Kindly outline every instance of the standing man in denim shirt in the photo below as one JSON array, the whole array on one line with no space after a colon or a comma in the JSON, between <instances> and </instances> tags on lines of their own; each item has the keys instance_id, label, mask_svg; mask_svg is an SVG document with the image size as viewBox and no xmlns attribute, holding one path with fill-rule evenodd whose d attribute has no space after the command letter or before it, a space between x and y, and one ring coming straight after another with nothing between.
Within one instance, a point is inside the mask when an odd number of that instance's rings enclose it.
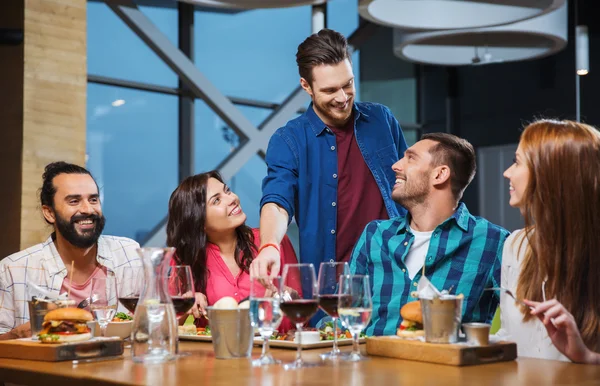
<instances>
[{"instance_id":1,"label":"standing man in denim shirt","mask_svg":"<svg viewBox=\"0 0 600 386\"><path fill-rule=\"evenodd\" d=\"M344 36L332 30L324 29L308 37L298 48L296 59L299 69L301 85L313 100L306 112L276 131L270 140L266 155L268 172L263 182L260 229L261 248L251 267L251 275L266 275L269 270L273 276L279 271L279 252L277 248L294 216L300 231L300 262L313 264L318 268L322 261L349 261L353 247L367 223L376 219L388 219L405 213L404 209L392 200L391 192L395 177L391 167L407 147L401 128L389 109L381 104L355 102L355 87L349 47Z\"/></svg>"}]
</instances>

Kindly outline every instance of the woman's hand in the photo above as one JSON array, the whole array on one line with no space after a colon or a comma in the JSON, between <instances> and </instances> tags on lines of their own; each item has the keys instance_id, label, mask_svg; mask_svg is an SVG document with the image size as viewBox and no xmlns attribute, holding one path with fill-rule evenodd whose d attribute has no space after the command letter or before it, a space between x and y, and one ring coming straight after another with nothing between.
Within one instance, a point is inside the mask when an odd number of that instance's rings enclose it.
<instances>
[{"instance_id":1,"label":"woman's hand","mask_svg":"<svg viewBox=\"0 0 600 386\"><path fill-rule=\"evenodd\" d=\"M206 317L207 313L206 308L208 305L207 298L203 293L197 292L195 294L195 303L189 313L193 314L196 319L203 317Z\"/></svg>"},{"instance_id":2,"label":"woman's hand","mask_svg":"<svg viewBox=\"0 0 600 386\"><path fill-rule=\"evenodd\" d=\"M555 299L544 302L524 301L528 306L534 307L530 314L537 316L544 325L552 342L559 351L574 362L583 363L599 363L600 355L589 350L583 341L577 325L573 316L562 304Z\"/></svg>"}]
</instances>

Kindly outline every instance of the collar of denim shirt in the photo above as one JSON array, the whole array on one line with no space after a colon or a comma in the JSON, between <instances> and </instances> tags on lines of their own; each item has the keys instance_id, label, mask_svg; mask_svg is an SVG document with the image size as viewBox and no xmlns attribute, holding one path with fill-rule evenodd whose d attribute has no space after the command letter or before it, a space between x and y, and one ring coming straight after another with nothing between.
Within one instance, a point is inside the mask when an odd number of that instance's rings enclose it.
<instances>
[{"instance_id":1,"label":"collar of denim shirt","mask_svg":"<svg viewBox=\"0 0 600 386\"><path fill-rule=\"evenodd\" d=\"M315 135L318 136L324 132L328 128L325 124L319 117L314 110L312 101L306 112L306 117ZM358 119L363 118L368 118L368 114L366 114L363 108L359 104L355 102L353 105L353 109L355 125Z\"/></svg>"}]
</instances>

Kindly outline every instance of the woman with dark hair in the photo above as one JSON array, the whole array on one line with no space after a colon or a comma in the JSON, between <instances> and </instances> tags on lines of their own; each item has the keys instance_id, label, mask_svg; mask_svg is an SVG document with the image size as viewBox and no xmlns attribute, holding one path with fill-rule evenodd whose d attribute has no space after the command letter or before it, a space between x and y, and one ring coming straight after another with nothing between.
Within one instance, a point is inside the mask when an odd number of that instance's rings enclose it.
<instances>
[{"instance_id":1,"label":"woman with dark hair","mask_svg":"<svg viewBox=\"0 0 600 386\"><path fill-rule=\"evenodd\" d=\"M502 286L512 291L518 299L525 299L526 306L517 304L503 293L501 297L501 328L517 343L520 356L565 360L589 363L600 363L600 317L600 263L597 255L600 250L600 134L591 126L571 121L540 120L527 126L522 134L514 163L503 175L510 181L510 205L519 208L525 220L525 228L513 233L505 243L502 265Z\"/></svg>"},{"instance_id":2,"label":"woman with dark hair","mask_svg":"<svg viewBox=\"0 0 600 386\"><path fill-rule=\"evenodd\" d=\"M193 310L195 318L205 313L205 306L213 304L224 296L234 297L238 302L249 296L250 288L249 266L259 251L257 247L260 241L258 229L252 229L245 224L246 216L242 209L238 196L230 190L216 170L186 178L172 194L169 203L167 230L167 246L176 248L175 263L192 267L196 290L196 304ZM281 268L285 264L298 262L291 242L286 236L278 246L269 244L264 246L279 249L281 256Z\"/></svg>"}]
</instances>

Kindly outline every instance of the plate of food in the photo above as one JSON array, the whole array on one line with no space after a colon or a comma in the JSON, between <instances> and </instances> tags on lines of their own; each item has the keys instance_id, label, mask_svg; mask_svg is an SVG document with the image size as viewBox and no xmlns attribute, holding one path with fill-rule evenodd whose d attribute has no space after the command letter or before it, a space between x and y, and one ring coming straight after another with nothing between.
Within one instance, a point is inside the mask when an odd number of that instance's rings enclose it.
<instances>
[{"instance_id":1,"label":"plate of food","mask_svg":"<svg viewBox=\"0 0 600 386\"><path fill-rule=\"evenodd\" d=\"M311 349L333 347L333 343L334 335L332 322L327 322L321 329L311 328L303 329L301 339L301 347L304 349ZM291 330L286 333L281 333L275 332L270 338L269 347L282 348L297 349L298 345L298 331ZM352 345L352 336L348 330L342 330L338 328L338 346ZM359 339L359 343L366 343L366 335L361 332ZM263 341L262 337L255 337L255 344L260 345Z\"/></svg>"},{"instance_id":2,"label":"plate of food","mask_svg":"<svg viewBox=\"0 0 600 386\"><path fill-rule=\"evenodd\" d=\"M212 341L211 331L209 326L205 327L197 327L193 325L188 325L178 326L179 340L197 341L210 342Z\"/></svg>"}]
</instances>

